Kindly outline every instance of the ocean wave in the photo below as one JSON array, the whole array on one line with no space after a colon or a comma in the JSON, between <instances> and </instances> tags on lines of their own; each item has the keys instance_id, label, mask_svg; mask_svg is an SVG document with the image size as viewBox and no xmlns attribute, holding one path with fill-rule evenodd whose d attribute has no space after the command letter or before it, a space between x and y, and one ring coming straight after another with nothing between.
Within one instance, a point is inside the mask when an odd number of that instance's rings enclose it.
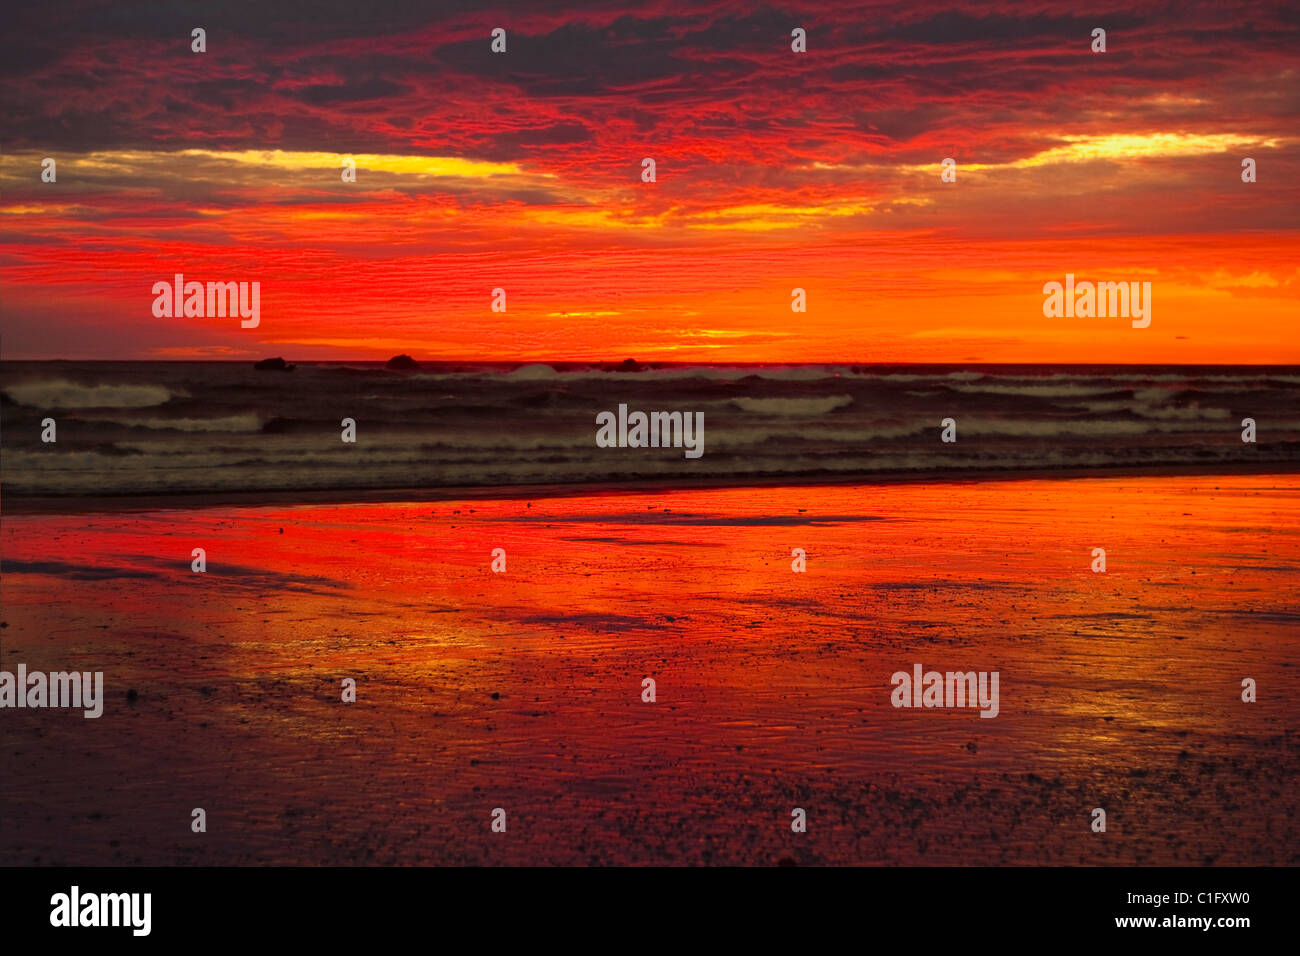
<instances>
[{"instance_id":1,"label":"ocean wave","mask_svg":"<svg viewBox=\"0 0 1300 956\"><path fill-rule=\"evenodd\" d=\"M853 404L853 399L849 394L815 398L736 398L730 400L730 404L743 411L775 416L794 416L823 415L836 409Z\"/></svg>"},{"instance_id":2,"label":"ocean wave","mask_svg":"<svg viewBox=\"0 0 1300 956\"><path fill-rule=\"evenodd\" d=\"M1220 421L1228 419L1232 413L1227 409L1219 407L1202 407L1197 403L1186 405L1160 406L1124 401L1096 401L1080 403L1090 413L1101 415L1129 413L1140 418L1163 420L1179 419L1189 421Z\"/></svg>"},{"instance_id":3,"label":"ocean wave","mask_svg":"<svg viewBox=\"0 0 1300 956\"><path fill-rule=\"evenodd\" d=\"M52 409L127 408L152 407L162 405L175 396L166 386L144 384L102 384L87 386L63 380L20 382L4 390L14 402L28 407Z\"/></svg>"},{"instance_id":4,"label":"ocean wave","mask_svg":"<svg viewBox=\"0 0 1300 956\"><path fill-rule=\"evenodd\" d=\"M1190 421L1215 421L1229 419L1231 412L1227 409L1214 407L1208 408L1202 408L1197 405L1155 408L1149 405L1139 404L1133 410L1135 414L1145 418L1162 419L1178 419Z\"/></svg>"},{"instance_id":5,"label":"ocean wave","mask_svg":"<svg viewBox=\"0 0 1300 956\"><path fill-rule=\"evenodd\" d=\"M122 426L155 430L167 430L187 432L256 432L261 430L262 424L261 420L257 415L249 413L213 418L160 418L138 419L132 418L102 419Z\"/></svg>"},{"instance_id":6,"label":"ocean wave","mask_svg":"<svg viewBox=\"0 0 1300 956\"><path fill-rule=\"evenodd\" d=\"M837 365L791 366L662 366L625 371L616 365L555 363L427 366L414 374L395 375L381 367L335 369L304 365L296 375L262 375L239 363L62 363L41 368L5 364L5 490L18 494L144 494L169 491L409 487L625 480L713 475L955 473L1065 467L1190 465L1205 468L1276 463L1290 470L1300 466L1300 382L1294 367L1149 368L1123 369ZM633 410L703 412L705 457L688 461L679 449L597 447L595 415L624 401ZM42 418L60 406L58 444L42 444ZM1243 444L1237 424L1245 416L1258 420L1258 444ZM958 444L941 444L942 419L956 418ZM357 421L357 443L340 442L341 418Z\"/></svg>"},{"instance_id":7,"label":"ocean wave","mask_svg":"<svg viewBox=\"0 0 1300 956\"><path fill-rule=\"evenodd\" d=\"M959 434L996 437L1056 438L1070 436L1101 438L1143 437L1159 434L1183 433L1205 435L1208 428L1199 420L1172 420L1168 417L1155 420L1113 419L1087 420L1030 420L957 419ZM1280 431L1300 430L1300 423L1272 422L1270 428ZM1224 434L1236 435L1236 431L1231 427Z\"/></svg>"},{"instance_id":8,"label":"ocean wave","mask_svg":"<svg viewBox=\"0 0 1300 956\"><path fill-rule=\"evenodd\" d=\"M1057 398L1083 397L1123 391L1108 383L1090 384L1091 385L1073 384L1045 385L1025 383L1000 385L989 384L955 385L948 386L951 390L964 393L976 393L997 395Z\"/></svg>"},{"instance_id":9,"label":"ocean wave","mask_svg":"<svg viewBox=\"0 0 1300 956\"><path fill-rule=\"evenodd\" d=\"M855 368L852 373L858 378L877 380L883 382L897 382L904 383L927 382L939 386L951 381L960 382L973 382L988 377L984 373L963 371L959 372L925 374L911 373L885 373L864 369Z\"/></svg>"},{"instance_id":10,"label":"ocean wave","mask_svg":"<svg viewBox=\"0 0 1300 956\"><path fill-rule=\"evenodd\" d=\"M561 374L551 366L544 364L530 364L506 373L502 377L509 381L548 381L560 378Z\"/></svg>"},{"instance_id":11,"label":"ocean wave","mask_svg":"<svg viewBox=\"0 0 1300 956\"><path fill-rule=\"evenodd\" d=\"M784 382L811 382L856 375L849 366L727 366L645 367L629 370L615 368L558 370L547 364L531 364L500 374L503 380L514 382L551 382L574 383L599 381L632 383L685 381L732 382L750 378L767 381ZM448 378L453 376L431 376L427 378Z\"/></svg>"}]
</instances>

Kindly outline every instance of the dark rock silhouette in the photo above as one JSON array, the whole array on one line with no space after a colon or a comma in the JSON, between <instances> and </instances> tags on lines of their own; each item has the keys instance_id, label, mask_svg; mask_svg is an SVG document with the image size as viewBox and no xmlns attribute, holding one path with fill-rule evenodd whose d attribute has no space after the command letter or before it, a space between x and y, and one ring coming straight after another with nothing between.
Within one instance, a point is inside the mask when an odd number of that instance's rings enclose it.
<instances>
[{"instance_id":1,"label":"dark rock silhouette","mask_svg":"<svg viewBox=\"0 0 1300 956\"><path fill-rule=\"evenodd\" d=\"M645 370L645 366L637 362L634 358L629 358L618 364L606 364L602 367L604 371L631 372L637 372Z\"/></svg>"},{"instance_id":2,"label":"dark rock silhouette","mask_svg":"<svg viewBox=\"0 0 1300 956\"><path fill-rule=\"evenodd\" d=\"M407 354L400 354L389 359L385 367L391 369L405 370L418 368L420 364Z\"/></svg>"},{"instance_id":3,"label":"dark rock silhouette","mask_svg":"<svg viewBox=\"0 0 1300 956\"><path fill-rule=\"evenodd\" d=\"M294 370L296 366L288 363L281 357L274 357L261 360L255 363L254 368L258 370L271 370L290 371Z\"/></svg>"}]
</instances>

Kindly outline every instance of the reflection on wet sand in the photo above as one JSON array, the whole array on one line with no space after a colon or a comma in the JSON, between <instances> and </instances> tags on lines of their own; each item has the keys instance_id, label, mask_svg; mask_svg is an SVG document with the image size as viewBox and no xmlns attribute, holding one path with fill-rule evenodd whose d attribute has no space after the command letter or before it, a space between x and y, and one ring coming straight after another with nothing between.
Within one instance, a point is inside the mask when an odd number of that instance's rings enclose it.
<instances>
[{"instance_id":1,"label":"reflection on wet sand","mask_svg":"<svg viewBox=\"0 0 1300 956\"><path fill-rule=\"evenodd\" d=\"M1300 478L1247 476L732 489L455 502L204 509L4 519L3 668L104 670L104 716L8 710L0 746L0 863L706 863L1296 863L1297 855L1294 669L1300 658L1295 576L1300 564ZM924 669L1000 672L1000 712L891 707L891 673ZM190 832L191 808L206 808L208 833ZM807 810L807 834L790 832L792 808ZM1242 678L1259 682L1258 703L1241 702ZM1107 833L1090 832L1092 808L1107 809ZM207 573L190 572L192 548L207 550ZM357 703L341 703L341 680L357 680ZM490 832L491 812L507 810L507 833ZM492 549L506 549L507 572L490 571ZM1106 573L1090 571L1094 547L1107 550ZM805 549L807 572L791 572L792 549ZM643 678L655 679L656 702L641 702Z\"/></svg>"}]
</instances>

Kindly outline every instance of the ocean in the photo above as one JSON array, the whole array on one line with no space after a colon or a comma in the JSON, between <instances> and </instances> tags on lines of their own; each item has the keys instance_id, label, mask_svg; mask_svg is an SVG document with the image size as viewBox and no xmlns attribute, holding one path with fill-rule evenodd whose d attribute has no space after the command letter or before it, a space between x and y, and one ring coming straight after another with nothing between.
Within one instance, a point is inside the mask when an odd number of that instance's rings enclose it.
<instances>
[{"instance_id":1,"label":"ocean","mask_svg":"<svg viewBox=\"0 0 1300 956\"><path fill-rule=\"evenodd\" d=\"M939 480L972 475L1081 469L1292 470L1300 463L1300 368L1293 366L1023 366L422 363L416 370L390 370L381 363L299 363L292 371L256 370L250 362L9 362L0 364L1 481L10 497L80 497L198 493L328 491L654 482L862 479L907 476ZM598 448L596 417L622 404L630 410L703 413L703 455L689 459L680 448ZM55 419L55 443L41 441L45 418ZM355 443L341 440L346 417L355 420ZM1255 421L1256 442L1241 440L1246 417ZM945 418L953 418L955 442L941 441Z\"/></svg>"}]
</instances>

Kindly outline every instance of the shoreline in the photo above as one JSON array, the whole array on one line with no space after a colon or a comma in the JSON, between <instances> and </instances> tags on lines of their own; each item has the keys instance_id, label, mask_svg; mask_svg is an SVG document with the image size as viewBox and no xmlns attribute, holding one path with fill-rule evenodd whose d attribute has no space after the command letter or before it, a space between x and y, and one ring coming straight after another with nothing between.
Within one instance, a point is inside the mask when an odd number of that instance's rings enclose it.
<instances>
[{"instance_id":1,"label":"shoreline","mask_svg":"<svg viewBox=\"0 0 1300 956\"><path fill-rule=\"evenodd\" d=\"M522 485L475 485L402 488L187 492L157 495L39 496L5 496L0 499L0 515L40 515L139 512L237 507L246 508L305 505L334 505L498 499L537 499L714 489L919 484L956 485L975 483L1110 478L1204 477L1252 475L1288 475L1300 473L1300 465L1276 462L1234 466L1166 465L1020 470L978 469L953 474L905 473L854 476L814 474L742 478L719 475L690 479L638 479L608 482L581 482Z\"/></svg>"}]
</instances>

